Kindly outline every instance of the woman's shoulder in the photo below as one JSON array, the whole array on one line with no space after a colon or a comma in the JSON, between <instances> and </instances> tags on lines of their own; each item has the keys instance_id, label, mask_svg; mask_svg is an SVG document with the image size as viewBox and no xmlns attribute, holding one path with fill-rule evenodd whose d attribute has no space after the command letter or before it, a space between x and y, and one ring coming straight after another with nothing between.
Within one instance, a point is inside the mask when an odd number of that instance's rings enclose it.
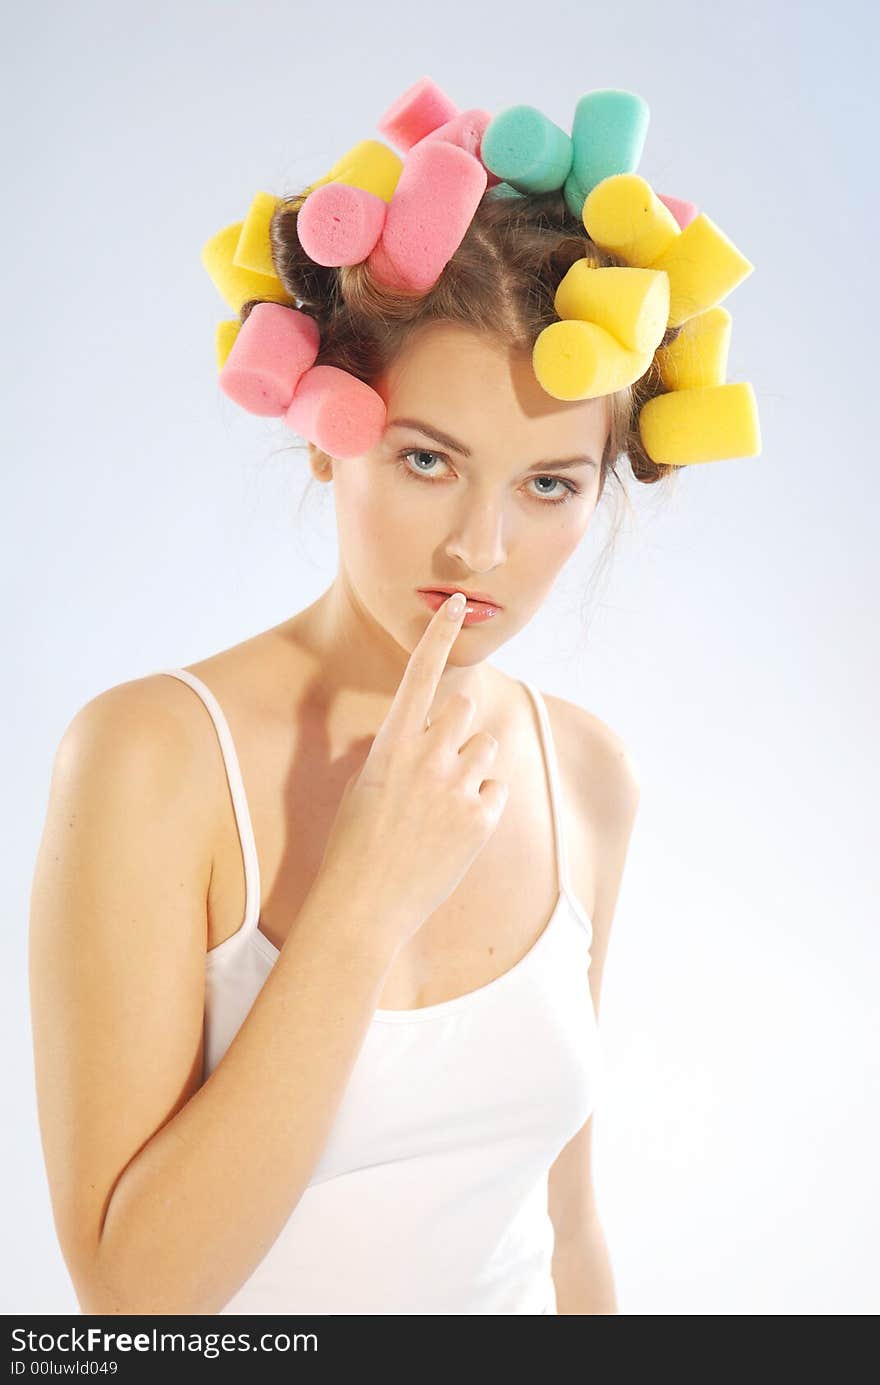
<instances>
[{"instance_id":1,"label":"woman's shoulder","mask_svg":"<svg viewBox=\"0 0 880 1385\"><path fill-rule=\"evenodd\" d=\"M594 712L556 694L542 693L548 712L562 770L588 793L600 792L606 802L611 794L618 800L637 804L640 792L640 774L632 750L622 734Z\"/></svg>"},{"instance_id":2,"label":"woman's shoulder","mask_svg":"<svg viewBox=\"0 0 880 1385\"><path fill-rule=\"evenodd\" d=\"M261 682L257 672L266 662L262 635L188 664L170 664L100 690L79 707L64 730L56 752L56 762L87 759L97 773L125 768L137 774L140 766L179 782L185 778L200 801L224 802L224 768L217 755L217 737L203 697L175 672L190 673L209 690L236 734L248 731L248 695L258 697Z\"/></svg>"},{"instance_id":3,"label":"woman's shoulder","mask_svg":"<svg viewBox=\"0 0 880 1385\"><path fill-rule=\"evenodd\" d=\"M192 719L191 710L192 694L184 695L180 681L156 672L120 682L97 692L79 707L68 723L61 738L60 748L99 739L108 745L125 746L132 757L141 752L154 756L166 750L170 756L178 757L183 749L191 744Z\"/></svg>"},{"instance_id":4,"label":"woman's shoulder","mask_svg":"<svg viewBox=\"0 0 880 1385\"><path fill-rule=\"evenodd\" d=\"M52 757L47 818L48 824L87 823L94 842L100 842L112 860L121 859L122 842L149 842L155 830L169 832L176 823L184 832L197 870L210 863L211 821L205 810L205 786L213 773L204 737L183 698L163 687L177 680L151 675L115 684L97 693L77 709L63 730Z\"/></svg>"}]
</instances>

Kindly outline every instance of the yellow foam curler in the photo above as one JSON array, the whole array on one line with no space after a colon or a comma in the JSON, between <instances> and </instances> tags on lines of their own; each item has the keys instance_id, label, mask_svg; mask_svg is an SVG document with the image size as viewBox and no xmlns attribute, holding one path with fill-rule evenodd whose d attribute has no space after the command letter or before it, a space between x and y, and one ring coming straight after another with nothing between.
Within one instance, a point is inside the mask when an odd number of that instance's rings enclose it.
<instances>
[{"instance_id":1,"label":"yellow foam curler","mask_svg":"<svg viewBox=\"0 0 880 1385\"><path fill-rule=\"evenodd\" d=\"M715 306L752 272L754 267L710 218L701 212L681 231L674 216L641 175L628 173L609 176L597 185L586 198L582 215L585 228L595 243L635 266L666 271L670 280L669 326L679 326L695 315Z\"/></svg>"},{"instance_id":2,"label":"yellow foam curler","mask_svg":"<svg viewBox=\"0 0 880 1385\"><path fill-rule=\"evenodd\" d=\"M203 246L201 257L204 266L224 300L234 311L239 312L243 303L253 298L288 304L292 301L277 276L264 275L235 265L234 258L244 222L235 222L217 233Z\"/></svg>"},{"instance_id":3,"label":"yellow foam curler","mask_svg":"<svg viewBox=\"0 0 880 1385\"><path fill-rule=\"evenodd\" d=\"M666 274L652 270L628 267L593 268L585 258L572 264L558 285L554 299L555 309L560 318L593 322L606 330L626 349L639 355L652 354L663 337L667 322L670 300L669 280Z\"/></svg>"},{"instance_id":4,"label":"yellow foam curler","mask_svg":"<svg viewBox=\"0 0 880 1385\"><path fill-rule=\"evenodd\" d=\"M334 164L328 174L310 187L309 191L324 183L337 181L372 193L390 203L403 168L403 161L397 153L377 140L365 139L356 144Z\"/></svg>"},{"instance_id":5,"label":"yellow foam curler","mask_svg":"<svg viewBox=\"0 0 880 1385\"><path fill-rule=\"evenodd\" d=\"M280 202L279 198L261 191L256 193L244 220L232 262L234 267L275 278L277 275L271 253L270 226L271 218Z\"/></svg>"},{"instance_id":6,"label":"yellow foam curler","mask_svg":"<svg viewBox=\"0 0 880 1385\"><path fill-rule=\"evenodd\" d=\"M737 457L757 456L762 450L756 400L751 386L747 381L692 389L676 390L648 400L639 413L639 431L646 450L654 462L667 465L685 465Z\"/></svg>"},{"instance_id":7,"label":"yellow foam curler","mask_svg":"<svg viewBox=\"0 0 880 1385\"><path fill-rule=\"evenodd\" d=\"M582 211L583 224L594 243L627 261L630 265L643 268L654 267L657 259L681 233L678 223L672 213L656 194L644 178L634 172L610 175L595 186L586 198Z\"/></svg>"},{"instance_id":8,"label":"yellow foam curler","mask_svg":"<svg viewBox=\"0 0 880 1385\"><path fill-rule=\"evenodd\" d=\"M670 326L679 326L694 316L718 304L753 271L754 267L717 225L701 212L667 247L653 264L653 268L666 270L670 280Z\"/></svg>"},{"instance_id":9,"label":"yellow foam curler","mask_svg":"<svg viewBox=\"0 0 880 1385\"><path fill-rule=\"evenodd\" d=\"M242 325L239 319L219 321L215 331L215 351L218 371L222 370Z\"/></svg>"},{"instance_id":10,"label":"yellow foam curler","mask_svg":"<svg viewBox=\"0 0 880 1385\"><path fill-rule=\"evenodd\" d=\"M563 400L579 400L596 397L619 390L637 379L650 367L652 352L641 354L628 350L608 331L592 322L569 319L548 325L537 337L532 350L532 365L539 383L550 395Z\"/></svg>"},{"instance_id":11,"label":"yellow foam curler","mask_svg":"<svg viewBox=\"0 0 880 1385\"><path fill-rule=\"evenodd\" d=\"M723 307L717 306L690 319L681 329L677 338L669 346L658 348L656 358L663 384L670 390L697 388L725 383L732 322L731 314Z\"/></svg>"}]
</instances>

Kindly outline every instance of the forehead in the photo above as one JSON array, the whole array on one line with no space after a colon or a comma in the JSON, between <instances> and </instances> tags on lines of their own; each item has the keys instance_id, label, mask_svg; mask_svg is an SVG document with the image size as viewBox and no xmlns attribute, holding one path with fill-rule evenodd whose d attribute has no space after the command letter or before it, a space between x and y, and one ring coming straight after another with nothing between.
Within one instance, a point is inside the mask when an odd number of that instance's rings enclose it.
<instances>
[{"instance_id":1,"label":"forehead","mask_svg":"<svg viewBox=\"0 0 880 1385\"><path fill-rule=\"evenodd\" d=\"M432 323L416 330L375 386L385 401L389 419L404 416L432 423L477 452L497 446L500 438L517 450L517 455L534 454L535 458L563 456L584 450L601 457L610 424L609 397L579 401L560 401L547 394L534 376L530 351L518 351L489 336L456 324Z\"/></svg>"}]
</instances>

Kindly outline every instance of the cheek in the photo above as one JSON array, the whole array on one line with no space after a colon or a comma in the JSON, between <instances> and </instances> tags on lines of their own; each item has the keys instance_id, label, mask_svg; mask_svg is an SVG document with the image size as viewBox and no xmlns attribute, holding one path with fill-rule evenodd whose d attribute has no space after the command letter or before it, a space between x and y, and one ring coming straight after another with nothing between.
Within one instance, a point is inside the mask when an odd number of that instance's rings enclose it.
<instances>
[{"instance_id":1,"label":"cheek","mask_svg":"<svg viewBox=\"0 0 880 1385\"><path fill-rule=\"evenodd\" d=\"M417 556L419 569L424 565L424 554L439 537L433 531L441 523L437 508L418 507L410 497L405 482L397 484L378 463L371 470L366 462L362 467L334 479L334 495L339 541L351 563L361 562L376 571L399 571L411 556Z\"/></svg>"},{"instance_id":2,"label":"cheek","mask_svg":"<svg viewBox=\"0 0 880 1385\"><path fill-rule=\"evenodd\" d=\"M518 552L524 564L537 579L544 576L553 579L582 542L589 520L582 513L563 516L557 520L555 516L540 517L541 521L530 524L521 531L522 543L518 545Z\"/></svg>"}]
</instances>

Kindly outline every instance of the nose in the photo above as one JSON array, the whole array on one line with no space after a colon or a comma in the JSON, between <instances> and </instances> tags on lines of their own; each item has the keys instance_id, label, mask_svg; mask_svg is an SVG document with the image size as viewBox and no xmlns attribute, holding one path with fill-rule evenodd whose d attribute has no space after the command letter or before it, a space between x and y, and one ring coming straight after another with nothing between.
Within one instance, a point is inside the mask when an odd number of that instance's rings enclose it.
<instances>
[{"instance_id":1,"label":"nose","mask_svg":"<svg viewBox=\"0 0 880 1385\"><path fill-rule=\"evenodd\" d=\"M458 561L475 575L487 573L504 563L506 556L503 528L502 505L487 499L480 501L470 501L463 508L463 513L446 540L445 549L447 556Z\"/></svg>"}]
</instances>

